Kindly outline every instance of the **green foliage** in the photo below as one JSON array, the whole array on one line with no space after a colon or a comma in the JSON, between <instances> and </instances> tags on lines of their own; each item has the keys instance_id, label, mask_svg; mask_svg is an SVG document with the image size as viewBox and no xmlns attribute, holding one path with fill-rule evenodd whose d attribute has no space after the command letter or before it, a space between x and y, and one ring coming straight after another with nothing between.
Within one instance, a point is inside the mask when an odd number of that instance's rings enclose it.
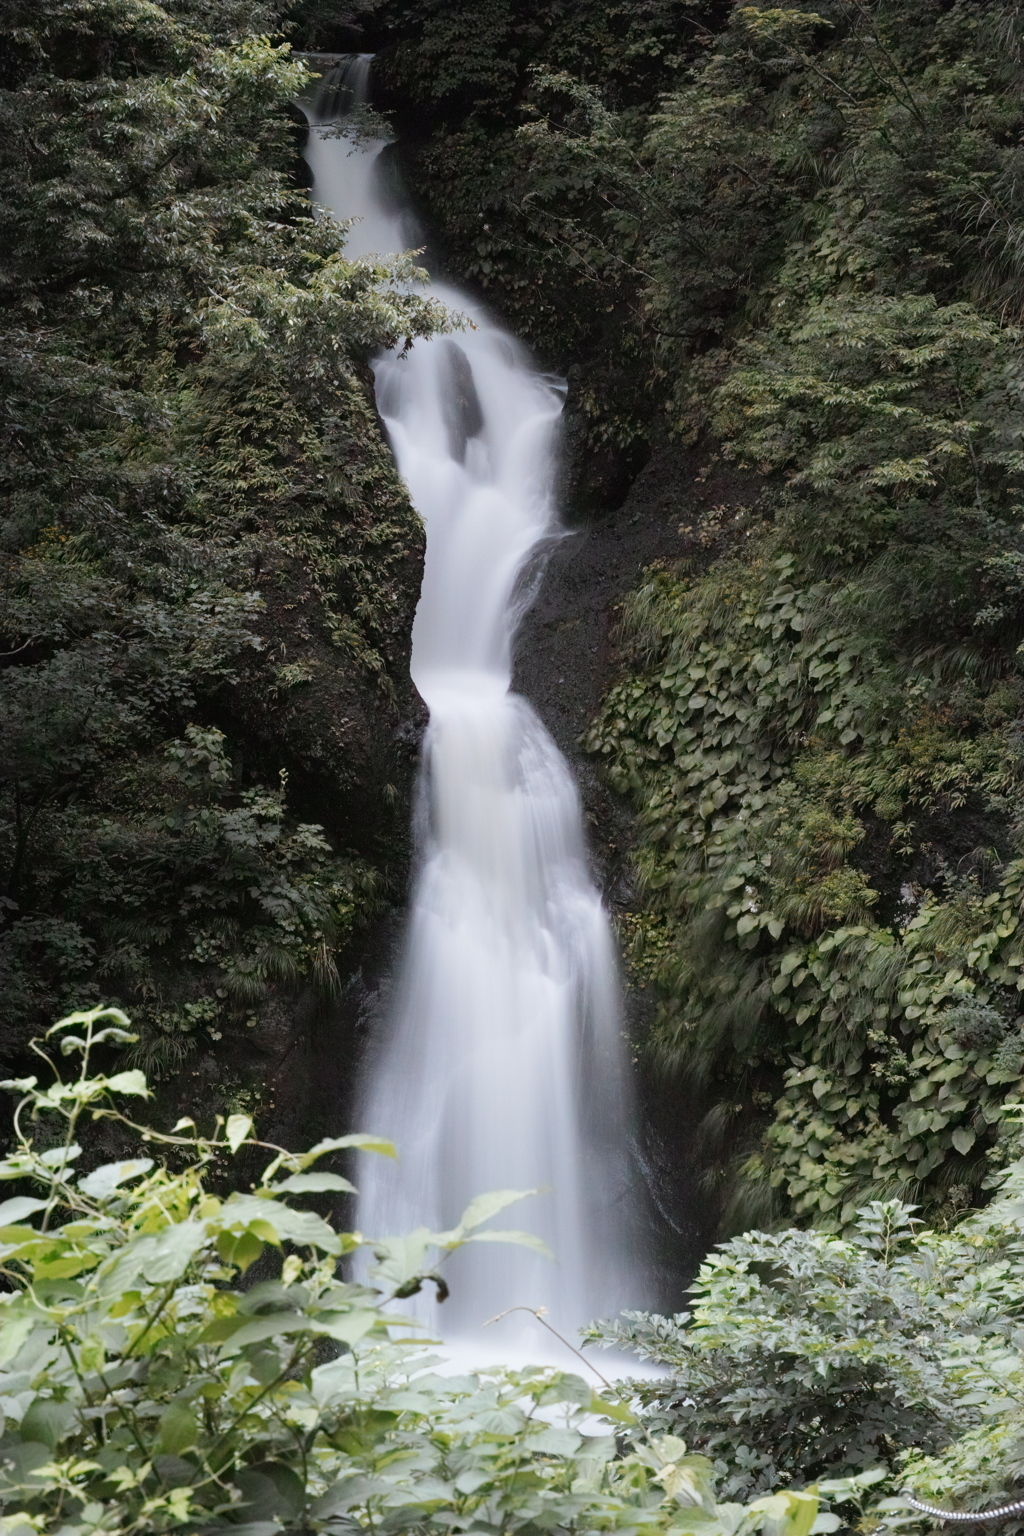
<instances>
[{"instance_id":1,"label":"green foliage","mask_svg":"<svg viewBox=\"0 0 1024 1536\"><path fill-rule=\"evenodd\" d=\"M337 859L317 826L288 824L283 781L276 792L248 789L237 793L221 733L189 726L185 741L169 744L163 762L145 783L134 782L134 797L148 803L148 814L130 818L77 817L75 831L93 857L73 861L62 873L69 888L61 909L67 917L91 923L103 946L103 975L147 998L172 989L174 971L190 965L212 984L214 995L153 1017L165 1035L217 1020L221 1006L248 1009L259 1003L268 980L289 984L308 974L329 994L340 984L334 956L372 902L378 877L363 861ZM146 1058L151 1071L159 1062Z\"/></svg>"},{"instance_id":2,"label":"green foliage","mask_svg":"<svg viewBox=\"0 0 1024 1536\"><path fill-rule=\"evenodd\" d=\"M370 351L430 332L444 317L417 289L410 263L348 261L341 227L312 215L306 195L290 183L296 141L285 109L309 74L269 32L281 19L273 8L204 0L164 8L137 0L5 6L0 104L0 377L8 432L3 467L0 716L0 852L6 1048L15 1051L50 1009L111 989L157 1012L196 1002L196 988L253 1006L266 979L335 981L335 948L370 911L374 872L291 812L273 778L282 761L325 776L333 791L357 778L344 754L360 750L328 715L317 728L332 744L322 763L273 723L296 712L276 689L300 664L347 704L362 691L378 715L403 687L414 562L422 538L378 430L364 365Z\"/></svg>"},{"instance_id":3,"label":"green foliage","mask_svg":"<svg viewBox=\"0 0 1024 1536\"><path fill-rule=\"evenodd\" d=\"M789 1209L841 1227L870 1196L899 1194L956 1212L982 1192L997 1161L1001 1103L1020 1078L1020 787L1021 343L1007 285L1018 218L1011 144L1019 118L1019 16L999 5L895 6L735 7L687 76L648 113L610 109L591 85L549 75L537 85L551 109L519 133L532 216L596 293L608 271L632 273L623 352L663 395L663 429L704 445L706 473L760 475L763 489L711 571L656 570L626 608L627 677L613 688L586 743L640 808L642 910L630 923L639 973L659 984L663 1003L652 1046L663 1067L701 1077L720 1102L704 1126L708 1176L735 1195L731 1220ZM960 1035L957 1008L990 1009L999 1026L986 1045ZM565 190L587 180L592 204ZM749 1127L774 1103L760 1139Z\"/></svg>"},{"instance_id":4,"label":"green foliage","mask_svg":"<svg viewBox=\"0 0 1024 1536\"><path fill-rule=\"evenodd\" d=\"M485 0L481 5L462 0L446 5L437 0L399 0L393 4L378 2L378 10L397 35L384 59L387 77L398 82L414 96L417 106L438 105L451 117L476 116L498 131L516 118L529 69L540 65L598 79L612 90L618 103L642 100L663 78L665 70L677 66L681 35L693 29L702 5L679 0L642 0L631 5L622 0L547 0L531 5L522 0Z\"/></svg>"},{"instance_id":5,"label":"green foliage","mask_svg":"<svg viewBox=\"0 0 1024 1536\"><path fill-rule=\"evenodd\" d=\"M1013 1321L1022 1279L1012 1216L1004 1200L960 1228L941 1233L924 1229L898 1200L863 1207L845 1239L813 1231L750 1232L713 1250L691 1288L691 1310L672 1319L637 1313L594 1331L593 1337L633 1347L670 1370L670 1386L657 1381L648 1391L650 1411L722 1464L730 1494L748 1497L784 1478L811 1479L886 1467L889 1487L899 1486L906 1449L931 1455L967 1432L1002 1421L1011 1406L1009 1371L1020 1369L1020 1332Z\"/></svg>"},{"instance_id":6,"label":"green foliage","mask_svg":"<svg viewBox=\"0 0 1024 1536\"><path fill-rule=\"evenodd\" d=\"M378 57L374 76L401 126L401 160L455 269L484 291L520 335L563 370L572 366L572 401L585 425L588 442L598 451L638 446L653 412L644 351L635 329L641 273L628 249L636 210L631 192L621 204L610 195L644 178L631 144L650 108L693 54L709 5L701 0L384 0L379 13L398 36ZM602 223L614 200L615 239L607 239ZM550 121L558 138L550 152L543 133Z\"/></svg>"},{"instance_id":7,"label":"green foliage","mask_svg":"<svg viewBox=\"0 0 1024 1536\"><path fill-rule=\"evenodd\" d=\"M633 613L648 661L642 672L612 689L588 743L607 759L614 786L640 795L647 843L638 863L661 940L654 973L667 995L655 1043L664 1063L712 1078L745 1063L750 1092L771 1091L781 1068L787 1081L764 1154L746 1172L784 1190L798 1212L847 1222L866 1193L920 1188L937 1171L963 1204L985 1178L1007 1086L1020 1078L1020 1039L1012 1005L1001 1004L995 1038L981 1040L957 1031L955 1005L989 1005L1022 988L1020 859L959 876L939 866L933 895L910 883L922 868L913 823L924 833L958 807L1003 809L1020 773L1012 728L985 732L979 710L941 708L942 686L930 664L909 670L879 636L837 627L835 585L795 588L792 556L723 563L693 585L660 572L634 601ZM889 825L885 884L909 887L912 903L887 927L873 919L880 895L856 862L868 819Z\"/></svg>"},{"instance_id":8,"label":"green foliage","mask_svg":"<svg viewBox=\"0 0 1024 1536\"><path fill-rule=\"evenodd\" d=\"M355 1146L391 1155L394 1149L370 1136L334 1137L299 1155L257 1141L249 1118L233 1115L206 1139L186 1120L168 1135L144 1131L148 1152L166 1151L175 1171L147 1155L76 1174L79 1127L91 1116L139 1130L115 1105L119 1096L147 1096L142 1073L96 1074L93 1053L130 1040L123 1013L99 1009L63 1019L35 1049L53 1068L54 1081L44 1088L32 1077L4 1084L19 1094L14 1148L0 1165L0 1177L37 1189L0 1206L0 1268L7 1287L0 1310L0 1385L5 1413L0 1494L5 1530L87 1536L94 1532L233 1531L260 1536L277 1531L402 1531L499 1529L526 1532L654 1531L709 1536L803 1536L837 1529L838 1517L818 1511L823 1498L854 1499L863 1489L847 1482L771 1494L748 1505L716 1503L711 1464L672 1434L643 1434L619 1394L599 1398L579 1377L545 1368L451 1376L389 1303L437 1280L433 1265L477 1237L530 1240L480 1227L520 1195L507 1191L475 1200L453 1231L376 1239L339 1231L301 1201L352 1189L339 1174L309 1171L326 1156ZM207 1180L239 1154L267 1160L253 1192L213 1195ZM365 1283L338 1278L338 1260L364 1246L373 1256ZM80 1054L79 1074L64 1082L51 1056ZM277 1255L276 1278L244 1278L268 1253ZM40 1119L47 1128L43 1151L28 1132Z\"/></svg>"},{"instance_id":9,"label":"green foliage","mask_svg":"<svg viewBox=\"0 0 1024 1536\"><path fill-rule=\"evenodd\" d=\"M631 1349L666 1368L668 1375L643 1388L648 1426L681 1434L714 1460L729 1495L747 1498L778 1480L860 1475L891 1495L877 1507L889 1525L922 1524L893 1493L904 1488L945 1507L979 1509L1016 1497L1022 1470L1021 1384L1024 1379L1024 1341L1019 1318L1024 1285L1019 1238L1024 1162L1016 1161L1004 1176L1000 1193L987 1208L946 1231L929 1230L898 1200L864 1206L844 1238L813 1231L750 1232L715 1249L697 1275L689 1311L669 1319L635 1312L590 1330L590 1338Z\"/></svg>"}]
</instances>

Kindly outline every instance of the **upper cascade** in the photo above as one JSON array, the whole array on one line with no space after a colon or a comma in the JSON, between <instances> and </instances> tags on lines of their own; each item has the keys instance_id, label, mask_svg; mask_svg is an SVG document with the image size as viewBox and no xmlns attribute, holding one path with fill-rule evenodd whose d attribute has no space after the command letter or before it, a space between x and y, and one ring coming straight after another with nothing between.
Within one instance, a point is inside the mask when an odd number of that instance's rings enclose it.
<instances>
[{"instance_id":1,"label":"upper cascade","mask_svg":"<svg viewBox=\"0 0 1024 1536\"><path fill-rule=\"evenodd\" d=\"M511 1307L546 1308L554 1325L569 1334L594 1317L645 1304L636 1195L627 1149L631 1103L614 944L607 915L589 875L577 792L570 770L530 705L510 691L511 649L530 558L558 529L554 492L557 438L565 385L537 371L526 351L466 295L439 281L429 291L465 320L464 329L377 358L373 364L378 404L398 466L427 530L426 569L413 633L412 676L431 713L421 768L418 864L406 942L387 1027L373 1046L365 1076L360 1122L399 1144L398 1167L367 1159L361 1170L360 1229L382 1235L422 1225L446 1230L476 1194L493 1189L534 1190L516 1222L544 1239L554 1259L527 1248L479 1243L453 1258L444 1312L422 1295L411 1305L460 1355L533 1359L551 1353L536 1322L518 1312L484 1335L486 1319ZM307 154L317 203L351 225L346 249L353 255L392 254L422 242L407 209L386 188L380 171L384 142L346 133L333 115L366 101L370 59L362 55L337 63L314 92Z\"/></svg>"}]
</instances>

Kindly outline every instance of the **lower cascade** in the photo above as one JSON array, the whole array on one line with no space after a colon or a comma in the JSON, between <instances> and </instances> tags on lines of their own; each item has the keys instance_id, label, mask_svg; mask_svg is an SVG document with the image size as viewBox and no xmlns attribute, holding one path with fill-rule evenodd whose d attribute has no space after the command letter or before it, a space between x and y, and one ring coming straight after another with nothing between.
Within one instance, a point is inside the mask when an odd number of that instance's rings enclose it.
<instances>
[{"instance_id":1,"label":"lower cascade","mask_svg":"<svg viewBox=\"0 0 1024 1536\"><path fill-rule=\"evenodd\" d=\"M552 1324L569 1337L589 1319L644 1303L635 1189L628 1154L630 1092L616 960L609 920L588 873L578 795L570 770L530 705L510 691L511 650L529 558L557 529L554 493L556 436L565 386L537 372L524 349L462 293L438 281L430 293L469 321L467 329L379 357L374 364L377 400L400 471L428 533L424 578L413 631L412 676L429 710L419 789L417 870L406 943L387 1027L370 1055L360 1105L359 1125L396 1141L400 1163L366 1157L360 1171L359 1228L370 1235L451 1227L474 1195L499 1188L540 1191L514 1210L513 1223L543 1238L554 1259L524 1247L481 1242L452 1258L445 1306L422 1294L406 1305L454 1350L483 1358L570 1358L521 1310L482 1333L486 1320L512 1307L545 1308ZM309 160L317 202L351 225L349 255L392 254L418 243L407 213L382 186L381 141L339 133L337 113L366 98L369 55L333 66L310 102Z\"/></svg>"}]
</instances>

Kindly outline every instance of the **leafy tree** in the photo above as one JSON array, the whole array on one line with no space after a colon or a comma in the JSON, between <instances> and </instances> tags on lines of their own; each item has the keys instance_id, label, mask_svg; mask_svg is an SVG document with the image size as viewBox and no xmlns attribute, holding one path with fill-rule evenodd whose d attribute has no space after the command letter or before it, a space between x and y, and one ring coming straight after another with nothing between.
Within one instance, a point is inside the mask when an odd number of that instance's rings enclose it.
<instances>
[{"instance_id":1,"label":"leafy tree","mask_svg":"<svg viewBox=\"0 0 1024 1536\"><path fill-rule=\"evenodd\" d=\"M375 88L399 125L398 154L447 260L505 314L512 329L570 377L570 416L581 428L581 461L588 465L587 494L598 504L606 503L622 485L617 460L642 463L645 431L658 407L650 394L645 354L635 329L643 274L634 257L633 225L642 202L634 193L646 176L632 148L652 107L696 53L713 6L703 0L495 0L381 0L372 35L382 41L375 64ZM550 122L557 141L549 153L539 131ZM605 239L604 216L615 224L615 238ZM581 139L588 139L588 153L575 153Z\"/></svg>"},{"instance_id":2,"label":"leafy tree","mask_svg":"<svg viewBox=\"0 0 1024 1536\"><path fill-rule=\"evenodd\" d=\"M209 0L163 6L133 0L5 6L0 84L0 376L6 421L0 687L0 962L5 980L4 1051L17 1053L38 1021L74 997L115 993L138 1004L144 1032L184 1006L211 1020L257 1011L270 982L335 981L335 953L373 910L398 793L387 772L369 772L373 732L394 729L408 705L406 651L421 535L377 426L364 364L369 352L429 333L444 317L418 290L408 261L350 262L342 228L313 212L292 176L296 147L289 106L310 73L271 32L282 24L279 9ZM295 799L334 802L328 833L286 801L280 767L289 769Z\"/></svg>"}]
</instances>

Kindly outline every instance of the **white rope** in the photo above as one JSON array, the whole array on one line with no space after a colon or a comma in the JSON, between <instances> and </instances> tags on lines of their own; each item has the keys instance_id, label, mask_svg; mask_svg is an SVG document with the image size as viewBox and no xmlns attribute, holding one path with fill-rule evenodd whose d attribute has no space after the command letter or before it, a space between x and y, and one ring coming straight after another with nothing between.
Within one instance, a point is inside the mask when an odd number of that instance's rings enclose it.
<instances>
[{"instance_id":1,"label":"white rope","mask_svg":"<svg viewBox=\"0 0 1024 1536\"><path fill-rule=\"evenodd\" d=\"M900 1496L914 1509L945 1522L964 1524L979 1523L1007 1518L1024 1513L1024 1500L982 1512L964 1512L950 1511L922 1502L907 1492Z\"/></svg>"}]
</instances>

